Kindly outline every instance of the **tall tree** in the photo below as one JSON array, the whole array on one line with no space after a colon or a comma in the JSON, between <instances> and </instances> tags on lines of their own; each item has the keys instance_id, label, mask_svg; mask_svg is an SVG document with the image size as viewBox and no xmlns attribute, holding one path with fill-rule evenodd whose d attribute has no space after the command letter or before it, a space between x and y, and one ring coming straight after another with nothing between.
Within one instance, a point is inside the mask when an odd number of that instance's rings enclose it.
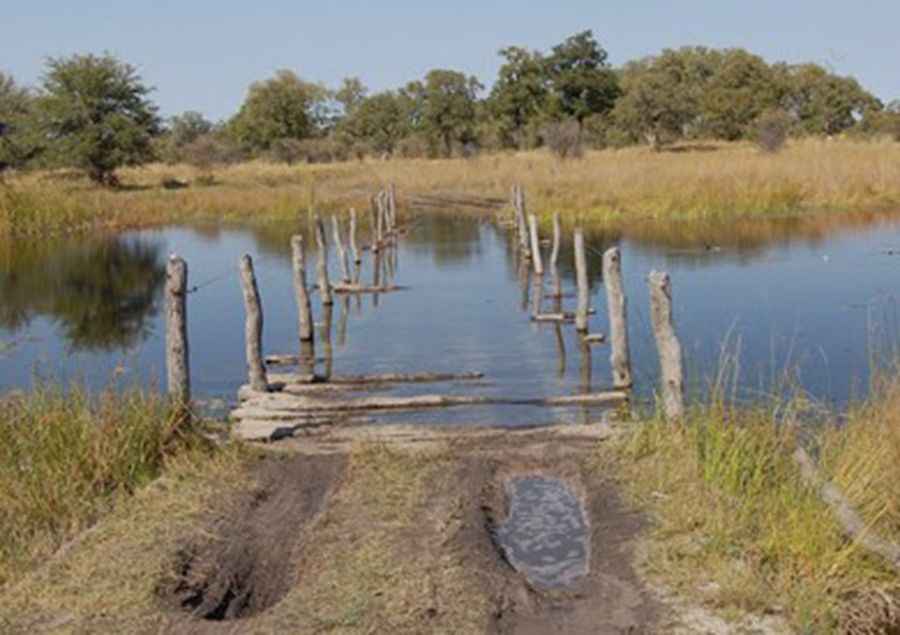
<instances>
[{"instance_id":1,"label":"tall tree","mask_svg":"<svg viewBox=\"0 0 900 635\"><path fill-rule=\"evenodd\" d=\"M795 118L800 129L808 134L837 134L851 127L869 111L877 111L881 109L881 103L872 95L863 89L855 79L848 77L840 77L815 64L803 64L794 66L779 65L777 69L783 85L782 103L785 110Z\"/></svg>"},{"instance_id":2,"label":"tall tree","mask_svg":"<svg viewBox=\"0 0 900 635\"><path fill-rule=\"evenodd\" d=\"M344 116L349 116L365 99L368 93L368 89L358 77L349 77L343 79L340 87L335 91L334 98L340 105Z\"/></svg>"},{"instance_id":3,"label":"tall tree","mask_svg":"<svg viewBox=\"0 0 900 635\"><path fill-rule=\"evenodd\" d=\"M549 92L545 64L541 53L518 47L509 47L501 50L500 54L506 61L500 68L499 73L488 100L490 112L497 121L502 143L508 147L523 147L526 129L537 120L546 107Z\"/></svg>"},{"instance_id":4,"label":"tall tree","mask_svg":"<svg viewBox=\"0 0 900 635\"><path fill-rule=\"evenodd\" d=\"M451 156L454 142L465 143L473 140L476 120L476 102L478 93L483 87L477 79L456 71L441 69L429 71L423 83L410 84L407 88L407 94L421 109L421 128L434 142L439 143L445 156Z\"/></svg>"},{"instance_id":5,"label":"tall tree","mask_svg":"<svg viewBox=\"0 0 900 635\"><path fill-rule=\"evenodd\" d=\"M47 140L48 159L51 164L82 168L96 182L112 185L116 184L115 170L121 166L142 164L152 158L151 138L159 132L159 120L156 107L147 97L152 90L142 82L134 67L108 54L100 55L86 54L48 60L40 95L37 101L37 126L43 139Z\"/></svg>"},{"instance_id":6,"label":"tall tree","mask_svg":"<svg viewBox=\"0 0 900 635\"><path fill-rule=\"evenodd\" d=\"M364 143L377 152L392 154L395 150L397 143L410 132L410 117L408 101L395 92L388 91L376 94L365 98L351 110L349 115L341 122L340 129L342 136L349 137L352 141Z\"/></svg>"},{"instance_id":7,"label":"tall tree","mask_svg":"<svg viewBox=\"0 0 900 635\"><path fill-rule=\"evenodd\" d=\"M545 61L546 70L551 89L555 109L561 117L573 118L581 124L585 118L593 114L605 114L611 110L620 94L617 76L607 62L608 55L594 37L592 31L588 30L569 37L562 43L554 47Z\"/></svg>"},{"instance_id":8,"label":"tall tree","mask_svg":"<svg viewBox=\"0 0 900 635\"><path fill-rule=\"evenodd\" d=\"M34 103L33 95L26 89L19 86L11 76L0 71L0 169L7 167L23 167L37 152L36 140L31 133L29 119L32 114Z\"/></svg>"},{"instance_id":9,"label":"tall tree","mask_svg":"<svg viewBox=\"0 0 900 635\"><path fill-rule=\"evenodd\" d=\"M727 140L735 140L744 137L754 120L764 112L779 105L783 92L771 67L760 57L741 49L730 49L723 52L720 66L706 87L702 104L705 129L714 137Z\"/></svg>"},{"instance_id":10,"label":"tall tree","mask_svg":"<svg viewBox=\"0 0 900 635\"><path fill-rule=\"evenodd\" d=\"M309 137L329 126L331 114L329 102L330 95L325 87L302 80L291 70L278 70L273 78L252 84L241 108L229 124L230 131L238 141L254 151L267 151L275 141L286 139L298 140Z\"/></svg>"}]
</instances>

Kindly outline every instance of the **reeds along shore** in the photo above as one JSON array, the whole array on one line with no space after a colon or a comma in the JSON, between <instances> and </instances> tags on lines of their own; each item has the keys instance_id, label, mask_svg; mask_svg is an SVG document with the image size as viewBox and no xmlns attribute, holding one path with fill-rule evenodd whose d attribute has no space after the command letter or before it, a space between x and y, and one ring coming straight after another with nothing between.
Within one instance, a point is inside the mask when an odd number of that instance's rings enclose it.
<instances>
[{"instance_id":1,"label":"reeds along shore","mask_svg":"<svg viewBox=\"0 0 900 635\"><path fill-rule=\"evenodd\" d=\"M900 208L900 145L894 142L808 139L794 141L778 154L767 154L747 143L674 147L658 153L644 147L588 152L584 159L563 161L546 151L482 155L475 158L442 160L403 159L292 166L259 162L239 164L202 172L188 166L159 164L121 170L122 189L112 190L97 187L70 173L32 173L7 176L0 184L0 235L93 227L130 228L194 220L239 221L270 221L295 217L301 210L314 207L319 214L364 207L374 184L393 182L400 194L463 193L506 198L511 184L520 182L528 192L529 211L548 216L557 210L565 217L601 222L614 226L649 220L720 220L743 216L779 216L809 212L874 210Z\"/></svg>"}]
</instances>

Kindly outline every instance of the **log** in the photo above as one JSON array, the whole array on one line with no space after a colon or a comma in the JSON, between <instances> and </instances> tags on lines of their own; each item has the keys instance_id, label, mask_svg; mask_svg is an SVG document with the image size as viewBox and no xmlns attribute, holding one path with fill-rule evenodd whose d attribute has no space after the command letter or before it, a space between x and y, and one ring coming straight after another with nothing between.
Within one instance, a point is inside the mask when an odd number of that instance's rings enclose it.
<instances>
[{"instance_id":1,"label":"log","mask_svg":"<svg viewBox=\"0 0 900 635\"><path fill-rule=\"evenodd\" d=\"M291 238L292 258L293 280L298 311L298 321L299 339L303 342L313 342L314 334L311 304L306 282L306 274L305 253L303 243L303 236L296 235Z\"/></svg>"},{"instance_id":2,"label":"log","mask_svg":"<svg viewBox=\"0 0 900 635\"><path fill-rule=\"evenodd\" d=\"M661 383L664 411L668 420L677 421L684 417L684 386L682 348L674 330L672 306L672 292L670 276L666 273L653 271L649 276L651 308L651 320L658 350L661 368Z\"/></svg>"},{"instance_id":3,"label":"log","mask_svg":"<svg viewBox=\"0 0 900 635\"><path fill-rule=\"evenodd\" d=\"M239 417L246 412L266 411L271 418L290 418L298 413L349 412L375 410L402 410L452 407L476 405L510 405L544 407L558 407L619 404L628 400L628 393L624 391L608 391L587 394L540 398L507 398L488 396L424 395L408 397L369 397L350 400L327 400L296 396L289 398L276 394L264 396L245 402L244 407L235 411L234 416Z\"/></svg>"},{"instance_id":4,"label":"log","mask_svg":"<svg viewBox=\"0 0 900 635\"><path fill-rule=\"evenodd\" d=\"M613 247L606 251L603 258L603 273L607 296L610 331L610 337L612 349L610 358L613 372L613 385L617 388L631 388L632 381L627 320L627 300L623 288L621 269L621 256L618 247Z\"/></svg>"},{"instance_id":5,"label":"log","mask_svg":"<svg viewBox=\"0 0 900 635\"><path fill-rule=\"evenodd\" d=\"M168 393L181 414L185 414L189 407L191 398L189 348L187 329L187 308L186 304L188 271L186 262L181 258L173 254L167 263L165 292L166 304L166 352L167 386Z\"/></svg>"},{"instance_id":6,"label":"log","mask_svg":"<svg viewBox=\"0 0 900 635\"><path fill-rule=\"evenodd\" d=\"M346 250L344 246L341 234L340 222L337 215L332 215L332 225L334 241L338 252L338 258L342 274L342 281L349 284L351 281L349 264Z\"/></svg>"},{"instance_id":7,"label":"log","mask_svg":"<svg viewBox=\"0 0 900 635\"><path fill-rule=\"evenodd\" d=\"M846 536L869 552L882 558L900 572L900 546L873 534L867 524L859 515L837 486L824 480L820 475L813 461L802 447L798 446L792 457L800 469L801 477L808 486L818 491L820 498L829 506Z\"/></svg>"},{"instance_id":8,"label":"log","mask_svg":"<svg viewBox=\"0 0 900 635\"><path fill-rule=\"evenodd\" d=\"M529 224L531 251L535 275L543 275L543 265L539 242L537 219L535 214L530 214L528 218Z\"/></svg>"},{"instance_id":9,"label":"log","mask_svg":"<svg viewBox=\"0 0 900 635\"><path fill-rule=\"evenodd\" d=\"M314 221L315 227L315 236L318 249L317 271L318 285L321 301L323 305L331 305L333 301L329 279L328 268L328 253L323 222L317 214Z\"/></svg>"},{"instance_id":10,"label":"log","mask_svg":"<svg viewBox=\"0 0 900 635\"><path fill-rule=\"evenodd\" d=\"M350 208L350 219L349 238L351 253L354 263L358 265L362 262L361 257L361 253L358 247L356 232L357 234L357 217L355 208Z\"/></svg>"},{"instance_id":11,"label":"log","mask_svg":"<svg viewBox=\"0 0 900 635\"><path fill-rule=\"evenodd\" d=\"M483 379L484 374L480 372L440 373L422 372L424 373L388 373L364 375L337 375L327 379L321 376L308 374L270 374L270 382L288 384L294 383L303 384L327 382L333 384L353 385L358 384L403 383L426 383L450 381L467 381Z\"/></svg>"},{"instance_id":12,"label":"log","mask_svg":"<svg viewBox=\"0 0 900 635\"><path fill-rule=\"evenodd\" d=\"M589 296L587 266L584 244L584 236L581 228L577 228L574 233L574 255L578 296L576 316L576 331L583 333L588 331L588 312Z\"/></svg>"},{"instance_id":13,"label":"log","mask_svg":"<svg viewBox=\"0 0 900 635\"><path fill-rule=\"evenodd\" d=\"M548 322L569 323L574 321L575 319L572 314L562 313L555 313L553 314L537 314L532 316L531 320L535 322Z\"/></svg>"},{"instance_id":14,"label":"log","mask_svg":"<svg viewBox=\"0 0 900 635\"><path fill-rule=\"evenodd\" d=\"M373 294L395 292L409 289L408 287L393 285L370 286L355 284L341 284L332 286L332 291L337 294L365 294L369 293Z\"/></svg>"},{"instance_id":15,"label":"log","mask_svg":"<svg viewBox=\"0 0 900 635\"><path fill-rule=\"evenodd\" d=\"M256 390L263 391L268 390L268 384L265 366L262 359L262 340L263 318L262 308L252 262L252 258L248 255L244 255L240 261L239 268L246 316L245 325L245 346L249 380L250 385Z\"/></svg>"}]
</instances>

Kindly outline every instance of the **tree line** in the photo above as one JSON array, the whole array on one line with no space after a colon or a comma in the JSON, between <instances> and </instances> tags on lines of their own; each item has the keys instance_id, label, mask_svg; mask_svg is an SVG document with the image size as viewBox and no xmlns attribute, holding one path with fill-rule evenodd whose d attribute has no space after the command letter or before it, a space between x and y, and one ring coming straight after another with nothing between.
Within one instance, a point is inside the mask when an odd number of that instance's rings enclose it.
<instances>
[{"instance_id":1,"label":"tree line","mask_svg":"<svg viewBox=\"0 0 900 635\"><path fill-rule=\"evenodd\" d=\"M433 157L468 156L480 151L548 147L563 157L578 155L584 147L600 148L644 144L657 148L685 140L757 140L767 149L776 149L788 135L888 134L900 141L900 101L885 105L851 77L842 77L817 64L770 63L744 49L674 48L615 68L590 30L569 37L546 52L511 46L498 52L504 61L490 92L476 78L454 70L437 68L397 89L371 93L359 78L348 78L335 88L307 81L286 69L251 85L237 114L214 124L198 112L186 112L163 121L149 96L151 91L132 66L107 54L49 58L39 87L20 87L10 75L0 72L0 167L77 167L99 182L113 184L116 167L156 160L190 163L202 167L260 157L287 162L322 162L374 156Z\"/></svg>"}]
</instances>

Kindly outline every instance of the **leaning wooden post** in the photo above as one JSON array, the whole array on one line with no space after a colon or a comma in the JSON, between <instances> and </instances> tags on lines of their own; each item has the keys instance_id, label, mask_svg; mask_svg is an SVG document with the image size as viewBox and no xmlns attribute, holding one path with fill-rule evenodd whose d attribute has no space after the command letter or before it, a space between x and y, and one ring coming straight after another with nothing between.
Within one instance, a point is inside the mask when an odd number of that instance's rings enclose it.
<instances>
[{"instance_id":1,"label":"leaning wooden post","mask_svg":"<svg viewBox=\"0 0 900 635\"><path fill-rule=\"evenodd\" d=\"M303 244L303 236L296 235L291 238L292 258L293 280L298 308L299 324L299 338L301 342L313 342L314 334L313 323L310 299L306 283L306 275L305 254Z\"/></svg>"},{"instance_id":2,"label":"leaning wooden post","mask_svg":"<svg viewBox=\"0 0 900 635\"><path fill-rule=\"evenodd\" d=\"M663 405L665 416L671 421L678 421L684 417L684 386L682 349L675 333L673 322L671 280L668 273L652 271L649 276L652 325L657 345L661 368L661 381Z\"/></svg>"},{"instance_id":3,"label":"leaning wooden post","mask_svg":"<svg viewBox=\"0 0 900 635\"><path fill-rule=\"evenodd\" d=\"M354 263L359 265L361 262L361 255L358 247L356 235L357 227L357 218L355 208L350 208L350 222L349 235L350 247Z\"/></svg>"},{"instance_id":4,"label":"leaning wooden post","mask_svg":"<svg viewBox=\"0 0 900 635\"><path fill-rule=\"evenodd\" d=\"M249 383L252 389L258 391L268 391L268 385L265 366L263 362L262 347L263 314L251 257L245 254L240 261L240 274L246 315L245 332L246 357L248 367Z\"/></svg>"},{"instance_id":5,"label":"leaning wooden post","mask_svg":"<svg viewBox=\"0 0 900 635\"><path fill-rule=\"evenodd\" d=\"M167 263L165 292L166 300L166 359L168 392L180 414L186 414L191 400L189 355L189 347L187 333L187 311L186 304L188 271L186 262L181 258L173 254Z\"/></svg>"},{"instance_id":6,"label":"leaning wooden post","mask_svg":"<svg viewBox=\"0 0 900 635\"><path fill-rule=\"evenodd\" d=\"M377 198L373 196L370 201L371 230L372 236L372 249L373 253L377 253L380 248L380 239L378 232L379 221L376 201L377 203Z\"/></svg>"},{"instance_id":7,"label":"leaning wooden post","mask_svg":"<svg viewBox=\"0 0 900 635\"><path fill-rule=\"evenodd\" d=\"M576 330L585 334L588 330L588 313L589 295L587 265L584 244L584 238L582 228L577 228L574 233L574 256L576 272L577 290Z\"/></svg>"},{"instance_id":8,"label":"leaning wooden post","mask_svg":"<svg viewBox=\"0 0 900 635\"><path fill-rule=\"evenodd\" d=\"M536 215L530 213L529 218L530 238L532 258L535 274L539 275L543 275L543 264L540 249L537 220Z\"/></svg>"},{"instance_id":9,"label":"leaning wooden post","mask_svg":"<svg viewBox=\"0 0 900 635\"><path fill-rule=\"evenodd\" d=\"M315 221L315 236L318 249L317 274L318 286L322 304L330 306L333 302L328 272L328 258L327 245L323 223L320 217L316 214Z\"/></svg>"},{"instance_id":10,"label":"leaning wooden post","mask_svg":"<svg viewBox=\"0 0 900 635\"><path fill-rule=\"evenodd\" d=\"M620 251L616 246L606 251L603 258L603 276L606 289L609 320L611 351L611 362L613 373L613 383L615 388L630 388L632 384L631 367L627 323L627 300L624 293L622 280Z\"/></svg>"},{"instance_id":11,"label":"leaning wooden post","mask_svg":"<svg viewBox=\"0 0 900 635\"><path fill-rule=\"evenodd\" d=\"M334 240L338 253L338 257L341 268L342 276L342 280L345 284L349 284L351 280L350 273L349 264L346 251L341 234L340 222L337 215L332 215L333 234Z\"/></svg>"}]
</instances>

